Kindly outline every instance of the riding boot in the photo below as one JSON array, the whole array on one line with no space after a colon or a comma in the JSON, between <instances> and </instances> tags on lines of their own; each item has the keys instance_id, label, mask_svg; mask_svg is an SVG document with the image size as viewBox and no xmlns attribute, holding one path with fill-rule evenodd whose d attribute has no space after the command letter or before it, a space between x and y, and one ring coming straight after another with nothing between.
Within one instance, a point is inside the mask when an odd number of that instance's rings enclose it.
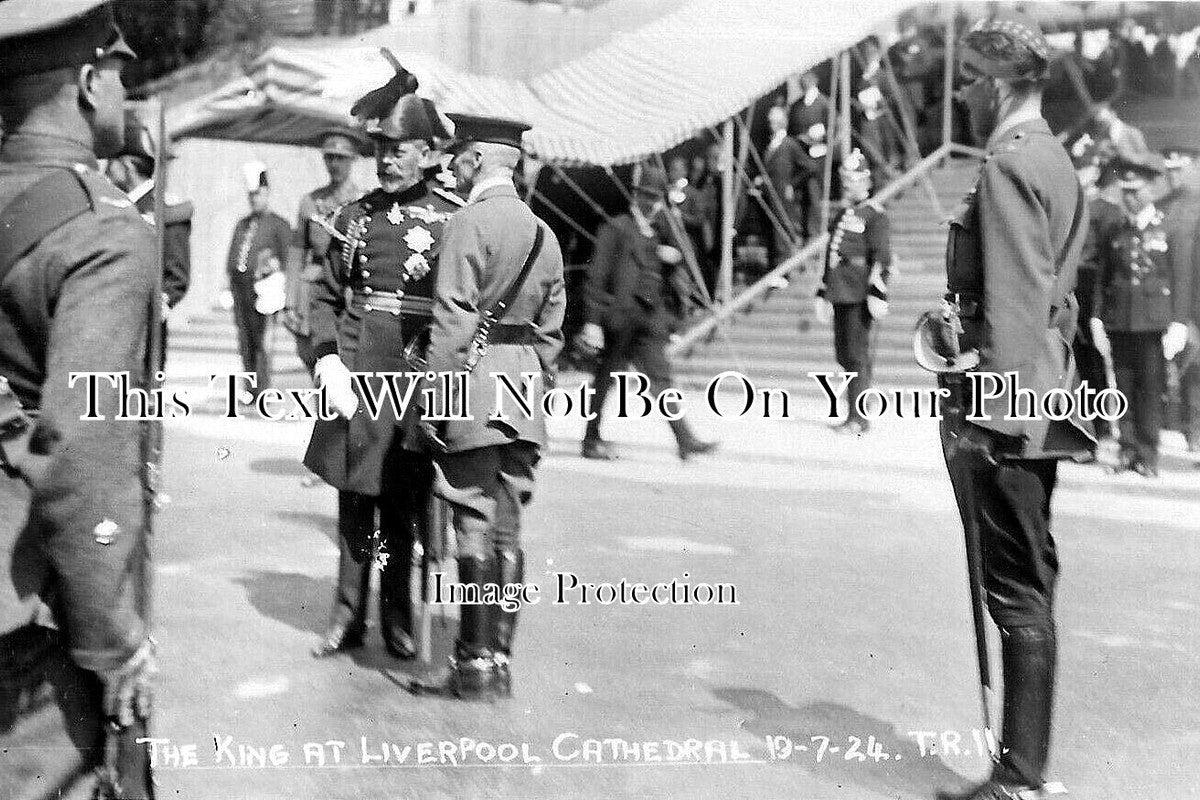
<instances>
[{"instance_id":1,"label":"riding boot","mask_svg":"<svg viewBox=\"0 0 1200 800\"><path fill-rule=\"evenodd\" d=\"M313 657L321 658L362 646L366 625L367 603L371 566L371 536L374 526L374 498L350 492L339 492L338 536L339 552L339 564L333 609L322 641L313 651Z\"/></svg>"},{"instance_id":2,"label":"riding boot","mask_svg":"<svg viewBox=\"0 0 1200 800\"><path fill-rule=\"evenodd\" d=\"M381 637L388 652L398 659L410 659L416 656L416 645L413 633L413 613L412 582L414 547L414 520L406 516L399 520L395 530L383 532L383 541L388 542L388 558L381 568L379 599Z\"/></svg>"},{"instance_id":3,"label":"riding boot","mask_svg":"<svg viewBox=\"0 0 1200 800\"><path fill-rule=\"evenodd\" d=\"M512 647L519 614L519 610L506 611L501 605L492 606L493 618L492 626L495 669L495 685L497 696L504 698L512 697L511 668L511 659ZM506 585L524 583L525 559L523 549L509 552L497 551L498 575L498 582L502 592Z\"/></svg>"},{"instance_id":4,"label":"riding boot","mask_svg":"<svg viewBox=\"0 0 1200 800\"><path fill-rule=\"evenodd\" d=\"M717 448L718 443L714 441L705 441L698 439L684 419L668 421L677 442L677 450L680 460L687 461L691 456L710 453Z\"/></svg>"},{"instance_id":5,"label":"riding boot","mask_svg":"<svg viewBox=\"0 0 1200 800\"><path fill-rule=\"evenodd\" d=\"M495 667L492 645L491 607L485 605L464 603L460 607L460 631L456 643L448 689L455 696L465 700L494 700L494 681ZM478 587L481 596L484 584L496 582L496 560L490 556L486 558L462 558L458 560L459 584Z\"/></svg>"}]
</instances>

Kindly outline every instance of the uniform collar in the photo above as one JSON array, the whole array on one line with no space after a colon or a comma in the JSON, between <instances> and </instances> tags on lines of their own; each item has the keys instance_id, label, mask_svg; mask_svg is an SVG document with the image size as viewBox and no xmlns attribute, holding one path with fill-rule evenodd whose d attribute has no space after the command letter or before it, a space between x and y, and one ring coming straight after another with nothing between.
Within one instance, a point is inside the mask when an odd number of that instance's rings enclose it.
<instances>
[{"instance_id":1,"label":"uniform collar","mask_svg":"<svg viewBox=\"0 0 1200 800\"><path fill-rule=\"evenodd\" d=\"M5 137L0 148L0 161L7 163L28 163L66 165L82 164L91 170L98 170L98 163L93 151L80 141L53 134L34 132L18 132Z\"/></svg>"},{"instance_id":2,"label":"uniform collar","mask_svg":"<svg viewBox=\"0 0 1200 800\"><path fill-rule=\"evenodd\" d=\"M1047 122L1041 115L1011 118L1004 120L989 139L987 149L989 153L993 152L1002 145L1013 140L1032 133L1044 133L1052 135Z\"/></svg>"},{"instance_id":3,"label":"uniform collar","mask_svg":"<svg viewBox=\"0 0 1200 800\"><path fill-rule=\"evenodd\" d=\"M502 175L496 175L482 180L474 184L467 198L468 203L478 202L486 192L490 196L494 194L517 196L516 188L509 177Z\"/></svg>"},{"instance_id":4,"label":"uniform collar","mask_svg":"<svg viewBox=\"0 0 1200 800\"><path fill-rule=\"evenodd\" d=\"M428 189L424 181L419 181L410 187L397 192L391 193L384 191L381 187L377 192L377 197L381 198L385 203L410 203L419 199L427 193Z\"/></svg>"}]
</instances>

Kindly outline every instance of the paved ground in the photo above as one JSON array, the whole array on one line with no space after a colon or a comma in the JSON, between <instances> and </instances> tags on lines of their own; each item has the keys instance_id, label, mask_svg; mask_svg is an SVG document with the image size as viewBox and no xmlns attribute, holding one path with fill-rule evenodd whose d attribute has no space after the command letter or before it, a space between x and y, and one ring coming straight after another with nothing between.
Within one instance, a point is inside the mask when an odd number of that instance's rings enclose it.
<instances>
[{"instance_id":1,"label":"paved ground","mask_svg":"<svg viewBox=\"0 0 1200 800\"><path fill-rule=\"evenodd\" d=\"M959 529L929 421L888 420L862 440L844 440L827 431L810 397L796 421L719 420L700 414L696 426L724 442L719 456L683 466L676 461L665 424L633 421L609 425L625 457L612 465L576 457L579 422L558 423L528 518L529 577L551 593L554 571L575 571L583 581L686 581L734 584L740 605L673 607L538 605L522 617L515 664L516 699L497 705L470 705L403 692L408 668L387 657L376 637L353 656L318 662L308 656L326 617L336 559L332 489L301 484L306 424L224 420L203 414L169 422L166 473L171 502L162 514L158 547L157 626L163 650L163 679L155 732L175 745L195 745L196 766L160 768L161 798L522 798L794 798L814 800L932 797L933 789L978 777L986 768L972 732L981 726ZM1161 481L1106 476L1097 467L1066 466L1056 501L1056 529L1063 565L1059 608L1061 652L1052 771L1079 798L1200 798L1196 616L1200 609L1200 472L1176 450ZM682 761L646 763L610 741L597 762L582 755L584 739L656 742L664 760L699 739ZM958 734L965 752L921 753L914 730ZM464 739L490 743L457 764L423 764ZM443 652L454 635L454 619L434 628ZM338 765L331 745L305 751L307 742L345 741ZM863 761L852 750L855 738L878 747ZM174 377L187 379L189 365L176 363ZM266 749L266 767L254 763L256 748ZM522 765L521 745L536 762Z\"/></svg>"}]
</instances>

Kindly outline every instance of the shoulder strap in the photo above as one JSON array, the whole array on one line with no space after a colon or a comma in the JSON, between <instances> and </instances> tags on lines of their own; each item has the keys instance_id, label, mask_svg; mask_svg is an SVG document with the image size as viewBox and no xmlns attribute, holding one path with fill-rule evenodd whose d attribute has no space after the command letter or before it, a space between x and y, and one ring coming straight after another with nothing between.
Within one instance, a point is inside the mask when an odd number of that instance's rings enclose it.
<instances>
[{"instance_id":1,"label":"shoulder strap","mask_svg":"<svg viewBox=\"0 0 1200 800\"><path fill-rule=\"evenodd\" d=\"M544 239L544 229L540 223L536 223L536 230L534 242L520 272L505 294L490 307L486 313L493 320L500 320L508 307L516 298L528 277L543 245Z\"/></svg>"},{"instance_id":2,"label":"shoulder strap","mask_svg":"<svg viewBox=\"0 0 1200 800\"><path fill-rule=\"evenodd\" d=\"M27 188L0 212L0 283L11 268L43 239L66 223L92 208L91 198L75 173L68 169L57 169Z\"/></svg>"}]
</instances>

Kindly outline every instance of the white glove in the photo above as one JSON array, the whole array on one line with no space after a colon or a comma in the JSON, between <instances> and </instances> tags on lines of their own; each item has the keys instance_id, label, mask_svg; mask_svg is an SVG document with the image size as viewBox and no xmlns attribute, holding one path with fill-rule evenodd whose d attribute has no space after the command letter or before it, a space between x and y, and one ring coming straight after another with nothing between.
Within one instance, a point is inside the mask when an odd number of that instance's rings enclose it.
<instances>
[{"instance_id":1,"label":"white glove","mask_svg":"<svg viewBox=\"0 0 1200 800\"><path fill-rule=\"evenodd\" d=\"M681 251L673 246L664 244L660 244L657 248L657 254L660 260L668 264L674 265L680 263L683 257Z\"/></svg>"},{"instance_id":2,"label":"white glove","mask_svg":"<svg viewBox=\"0 0 1200 800\"><path fill-rule=\"evenodd\" d=\"M591 348L597 351L603 350L605 343L605 339L603 330L599 324L593 323L586 323L583 328L581 335L584 342Z\"/></svg>"},{"instance_id":3,"label":"white glove","mask_svg":"<svg viewBox=\"0 0 1200 800\"><path fill-rule=\"evenodd\" d=\"M169 318L171 311L171 307L167 296L164 291L161 295L160 321L165 323Z\"/></svg>"},{"instance_id":4,"label":"white glove","mask_svg":"<svg viewBox=\"0 0 1200 800\"><path fill-rule=\"evenodd\" d=\"M1111 359L1112 356L1111 345L1104 328L1102 321L1098 318L1091 318L1089 321L1089 326L1092 336L1093 344L1105 359Z\"/></svg>"},{"instance_id":5,"label":"white glove","mask_svg":"<svg viewBox=\"0 0 1200 800\"><path fill-rule=\"evenodd\" d=\"M817 322L822 325L827 325L831 323L833 319L833 308L831 303L822 297L816 297L813 301L813 310L814 316Z\"/></svg>"},{"instance_id":6,"label":"white glove","mask_svg":"<svg viewBox=\"0 0 1200 800\"><path fill-rule=\"evenodd\" d=\"M152 684L158 672L154 639L148 638L125 663L110 671L98 673L104 687L103 709L106 716L115 719L121 727L128 727L138 719L146 720L150 715L152 700Z\"/></svg>"},{"instance_id":7,"label":"white glove","mask_svg":"<svg viewBox=\"0 0 1200 800\"><path fill-rule=\"evenodd\" d=\"M1161 340L1165 359L1170 360L1183 350L1188 341L1188 329L1185 323L1177 322L1172 322L1162 336Z\"/></svg>"},{"instance_id":8,"label":"white glove","mask_svg":"<svg viewBox=\"0 0 1200 800\"><path fill-rule=\"evenodd\" d=\"M353 389L352 375L337 354L330 354L318 359L314 371L319 386L326 394L331 408L342 417L350 419L357 410L359 400Z\"/></svg>"},{"instance_id":9,"label":"white glove","mask_svg":"<svg viewBox=\"0 0 1200 800\"><path fill-rule=\"evenodd\" d=\"M889 307L888 301L873 295L868 295L866 300L868 312L873 320L878 320L888 315Z\"/></svg>"}]
</instances>

